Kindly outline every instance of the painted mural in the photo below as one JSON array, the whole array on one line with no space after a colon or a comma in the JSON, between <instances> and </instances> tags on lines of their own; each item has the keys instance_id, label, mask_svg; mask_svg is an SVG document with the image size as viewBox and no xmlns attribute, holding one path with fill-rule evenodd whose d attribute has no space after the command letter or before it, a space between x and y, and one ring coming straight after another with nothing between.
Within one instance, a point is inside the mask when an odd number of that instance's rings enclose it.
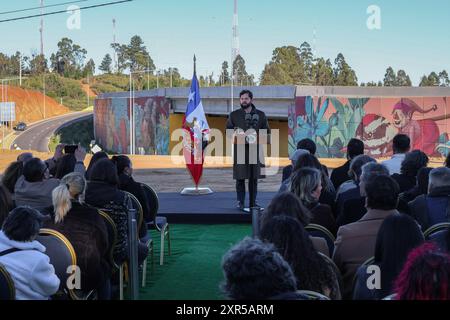
<instances>
[{"instance_id":1,"label":"painted mural","mask_svg":"<svg viewBox=\"0 0 450 320\"><path fill-rule=\"evenodd\" d=\"M440 97L394 98L369 98L309 97L297 97L295 104L290 108L288 117L289 125L289 155L295 150L297 142L305 138L312 138L318 145L317 155L322 158L344 158L346 154L345 148L351 138L355 137L363 140L366 148L366 153L376 158L392 156L392 141L395 135L399 133L407 134L411 139L412 149L421 149L431 157L446 157L450 152L450 97Z\"/></svg>"},{"instance_id":2,"label":"painted mural","mask_svg":"<svg viewBox=\"0 0 450 320\"><path fill-rule=\"evenodd\" d=\"M135 129L135 142L136 148L135 153L143 155L168 155L170 138L169 125L170 102L164 97L143 97L134 99ZM127 154L130 153L130 115L129 98L110 98L106 99L96 99L94 113L95 113L94 122L96 142L106 150L111 152Z\"/></svg>"}]
</instances>

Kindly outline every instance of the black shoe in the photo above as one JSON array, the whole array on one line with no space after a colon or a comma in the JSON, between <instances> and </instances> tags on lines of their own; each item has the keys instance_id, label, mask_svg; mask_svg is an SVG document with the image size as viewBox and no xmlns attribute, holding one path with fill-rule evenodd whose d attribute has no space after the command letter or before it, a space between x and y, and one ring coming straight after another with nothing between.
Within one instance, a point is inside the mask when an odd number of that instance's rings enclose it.
<instances>
[{"instance_id":1,"label":"black shoe","mask_svg":"<svg viewBox=\"0 0 450 320\"><path fill-rule=\"evenodd\" d=\"M244 204L243 203L239 201L237 204L236 208L240 209L241 210L245 209L244 208Z\"/></svg>"}]
</instances>

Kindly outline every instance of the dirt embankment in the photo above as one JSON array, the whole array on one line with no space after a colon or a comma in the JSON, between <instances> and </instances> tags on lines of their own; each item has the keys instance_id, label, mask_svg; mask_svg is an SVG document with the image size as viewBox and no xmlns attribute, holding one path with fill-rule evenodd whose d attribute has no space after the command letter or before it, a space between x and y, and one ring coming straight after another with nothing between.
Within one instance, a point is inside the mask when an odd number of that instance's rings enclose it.
<instances>
[{"instance_id":1,"label":"dirt embankment","mask_svg":"<svg viewBox=\"0 0 450 320\"><path fill-rule=\"evenodd\" d=\"M17 87L9 86L5 86L4 91L7 95L7 102L15 102L16 106L16 122L32 123L44 119L44 111L45 113L45 118L53 117L65 114L70 112L69 109L53 99L47 96L44 96L40 91L27 90ZM0 84L0 90L2 89Z\"/></svg>"}]
</instances>

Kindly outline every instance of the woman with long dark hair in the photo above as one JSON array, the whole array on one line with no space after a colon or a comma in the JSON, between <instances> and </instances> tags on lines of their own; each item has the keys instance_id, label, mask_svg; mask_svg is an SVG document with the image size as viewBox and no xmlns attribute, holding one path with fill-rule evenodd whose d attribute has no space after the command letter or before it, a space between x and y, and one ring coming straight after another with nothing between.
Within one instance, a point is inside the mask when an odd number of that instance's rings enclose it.
<instances>
[{"instance_id":1,"label":"woman with long dark hair","mask_svg":"<svg viewBox=\"0 0 450 320\"><path fill-rule=\"evenodd\" d=\"M300 290L308 290L321 293L333 299L340 299L341 297L338 278L331 265L323 258L319 254L314 248L308 234L297 220L291 217L285 216L276 216L263 226L261 233L261 239L273 244L284 258L291 266L297 279L297 285Z\"/></svg>"},{"instance_id":2,"label":"woman with long dark hair","mask_svg":"<svg viewBox=\"0 0 450 320\"><path fill-rule=\"evenodd\" d=\"M417 182L417 176L420 169L427 167L429 160L428 156L423 152L419 150L414 150L406 155L405 159L402 163L401 168L401 174L395 174L391 177L399 184L400 188L400 193L413 189Z\"/></svg>"},{"instance_id":3,"label":"woman with long dark hair","mask_svg":"<svg viewBox=\"0 0 450 320\"><path fill-rule=\"evenodd\" d=\"M88 180L90 180L90 175L94 166L96 163L97 162L102 159L108 159L108 154L104 152L98 152L93 155L86 171L85 178Z\"/></svg>"},{"instance_id":4,"label":"woman with long dark hair","mask_svg":"<svg viewBox=\"0 0 450 320\"><path fill-rule=\"evenodd\" d=\"M378 300L390 295L392 292L393 285L395 280L401 271L404 265L408 255L413 249L419 246L425 241L419 225L410 217L406 215L392 215L385 219L380 228L377 237L375 249L375 262L372 264L380 268L381 276L380 289L370 289L367 286L367 279L372 273L368 272L368 266L364 266L360 267L357 273L357 280L353 297L356 300Z\"/></svg>"}]
</instances>

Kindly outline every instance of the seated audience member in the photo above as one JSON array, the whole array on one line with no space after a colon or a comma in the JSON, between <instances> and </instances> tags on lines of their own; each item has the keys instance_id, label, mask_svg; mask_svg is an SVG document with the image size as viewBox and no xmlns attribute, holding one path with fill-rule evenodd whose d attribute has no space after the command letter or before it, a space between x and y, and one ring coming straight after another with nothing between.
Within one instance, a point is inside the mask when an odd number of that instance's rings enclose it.
<instances>
[{"instance_id":1,"label":"seated audience member","mask_svg":"<svg viewBox=\"0 0 450 320\"><path fill-rule=\"evenodd\" d=\"M116 166L118 171L119 183L119 189L130 193L134 195L139 201L143 209L144 221L151 221L152 219L150 213L149 200L146 195L140 184L134 180L132 176L133 172L132 163L130 159L126 156L123 155L119 156L115 156L111 159Z\"/></svg>"},{"instance_id":2,"label":"seated audience member","mask_svg":"<svg viewBox=\"0 0 450 320\"><path fill-rule=\"evenodd\" d=\"M398 185L390 176L376 176L369 180L368 183L363 183L366 196L366 204L368 211L359 221L340 227L336 239L333 259L340 270L343 276L344 287L342 291L343 297L348 299L352 297L352 290L353 278L359 266L372 257L375 250L376 239L379 229L385 218L398 213L397 209L399 190ZM365 166L370 166L370 163Z\"/></svg>"},{"instance_id":3,"label":"seated audience member","mask_svg":"<svg viewBox=\"0 0 450 320\"><path fill-rule=\"evenodd\" d=\"M24 153L22 153L17 157L17 161L20 162L22 162L24 164L30 160L34 158L33 154L28 152Z\"/></svg>"},{"instance_id":4,"label":"seated audience member","mask_svg":"<svg viewBox=\"0 0 450 320\"><path fill-rule=\"evenodd\" d=\"M333 170L331 174L331 180L336 190L338 190L341 185L346 182L354 178L349 176L350 169L350 165L353 159L358 156L364 154L364 144L361 140L357 139L351 139L347 146L347 161L344 165Z\"/></svg>"},{"instance_id":5,"label":"seated audience member","mask_svg":"<svg viewBox=\"0 0 450 320\"><path fill-rule=\"evenodd\" d=\"M77 161L75 154L66 154L63 156L57 161L56 166L55 178L57 179L61 179L68 174L75 172L75 167L78 163L79 166L84 168L84 164L83 161ZM83 174L84 176L84 171Z\"/></svg>"},{"instance_id":6,"label":"seated audience member","mask_svg":"<svg viewBox=\"0 0 450 320\"><path fill-rule=\"evenodd\" d=\"M450 228L445 229L447 230L440 231L431 235L429 239L438 245L438 246L442 251L450 253Z\"/></svg>"},{"instance_id":7,"label":"seated audience member","mask_svg":"<svg viewBox=\"0 0 450 320\"><path fill-rule=\"evenodd\" d=\"M303 205L297 196L290 192L285 192L278 195L274 197L269 205L263 213L261 219L260 226L261 230L271 219L273 217L281 215L291 217L299 221L302 226L305 227L310 224L311 218L311 214L307 208ZM329 248L325 239L318 237L310 237L311 240L315 249L320 252L328 256L330 256Z\"/></svg>"},{"instance_id":8,"label":"seated audience member","mask_svg":"<svg viewBox=\"0 0 450 320\"><path fill-rule=\"evenodd\" d=\"M445 163L445 166L448 168L450 168L450 152L447 156Z\"/></svg>"},{"instance_id":9,"label":"seated audience member","mask_svg":"<svg viewBox=\"0 0 450 320\"><path fill-rule=\"evenodd\" d=\"M111 160L107 159L100 159L93 167L90 176L90 181L88 182L85 197L85 202L90 205L100 209L113 205L120 207L123 211L124 214L128 215L128 210L132 208L130 200L123 191L118 189L119 181L117 172L117 168ZM121 217L117 217L113 216L112 218L117 225L117 228L124 231L120 236L122 238L127 237L128 233L128 221L123 221ZM139 262L140 264L144 261L148 254L148 248L139 242L138 247ZM138 235L142 238L146 235L146 232L145 222ZM118 242L126 242L126 240ZM124 259L128 257L120 257Z\"/></svg>"},{"instance_id":10,"label":"seated audience member","mask_svg":"<svg viewBox=\"0 0 450 320\"><path fill-rule=\"evenodd\" d=\"M73 246L77 257L77 264L81 271L81 290L88 292L92 290L99 290L100 295L99 299L104 300L110 298L109 294L104 292L103 288L109 288L109 279L111 272L111 267L108 262L109 247L108 238L108 232L104 222L97 209L84 204L83 202L86 185L86 181L81 173L71 173L62 178L59 186L52 191L53 207L48 209L51 220L45 223L44 226L51 229L56 230L66 236Z\"/></svg>"},{"instance_id":11,"label":"seated audience member","mask_svg":"<svg viewBox=\"0 0 450 320\"><path fill-rule=\"evenodd\" d=\"M427 167L429 160L428 156L423 152L418 150L414 150L406 155L405 159L402 163L401 168L401 174L396 174L392 175L392 178L397 181L400 187L400 193L408 191L416 186L417 180L417 174L421 168Z\"/></svg>"},{"instance_id":12,"label":"seated audience member","mask_svg":"<svg viewBox=\"0 0 450 320\"><path fill-rule=\"evenodd\" d=\"M294 273L289 265L278 252L273 245L264 243L258 239L246 238L230 249L224 256L222 262L222 267L225 279L221 287L224 294L228 299L237 300L268 300L272 299L281 300L280 296L287 295L289 296L294 295L297 290L296 279ZM307 300L304 296L299 295L291 299Z\"/></svg>"},{"instance_id":13,"label":"seated audience member","mask_svg":"<svg viewBox=\"0 0 450 320\"><path fill-rule=\"evenodd\" d=\"M330 264L320 256L314 248L308 234L296 219L286 216L275 216L262 227L260 238L276 246L279 252L292 268L297 279L297 287L302 290L307 290L321 293L334 300L338 300L341 298L338 278L336 272Z\"/></svg>"},{"instance_id":14,"label":"seated audience member","mask_svg":"<svg viewBox=\"0 0 450 320\"><path fill-rule=\"evenodd\" d=\"M13 209L13 202L11 198L10 194L6 187L1 184L0 185L0 226L1 226L11 210Z\"/></svg>"},{"instance_id":15,"label":"seated audience member","mask_svg":"<svg viewBox=\"0 0 450 320\"><path fill-rule=\"evenodd\" d=\"M399 212L411 215L408 204L414 200L418 197L422 195L426 195L428 193L429 181L429 176L433 168L426 167L419 170L417 177L417 182L416 186L408 191L401 193L399 197L399 204L398 208Z\"/></svg>"},{"instance_id":16,"label":"seated audience member","mask_svg":"<svg viewBox=\"0 0 450 320\"><path fill-rule=\"evenodd\" d=\"M381 272L380 283L380 288L369 289L367 285L368 278L374 273L369 271L367 266L361 266L356 273L357 279L353 294L354 300L380 300L392 294L394 282L402 270L409 253L424 242L424 237L416 221L407 215L393 215L386 218L382 224L377 236L373 266L377 266Z\"/></svg>"},{"instance_id":17,"label":"seated audience member","mask_svg":"<svg viewBox=\"0 0 450 320\"><path fill-rule=\"evenodd\" d=\"M296 164L299 158L304 155L309 153L307 150L299 149L292 154L289 159L290 159L292 164L290 166L286 167L283 169L282 182L279 192L283 192L289 189L290 178L292 174L293 170L296 166Z\"/></svg>"},{"instance_id":18,"label":"seated audience member","mask_svg":"<svg viewBox=\"0 0 450 320\"><path fill-rule=\"evenodd\" d=\"M52 198L51 193L59 184L59 179L49 178L49 170L45 162L38 158L34 158L25 163L22 175L18 180L15 186L15 201L17 206L29 206L38 210L42 210L48 207L52 206ZM84 149L80 148L74 153L77 161L74 171L84 174L85 168L83 163L86 153Z\"/></svg>"},{"instance_id":19,"label":"seated audience member","mask_svg":"<svg viewBox=\"0 0 450 320\"><path fill-rule=\"evenodd\" d=\"M106 153L102 151L102 152L95 153L92 157L88 166L85 176L86 180L90 180L90 174L92 170L92 169L96 162L102 159L108 159L108 157L107 153Z\"/></svg>"},{"instance_id":20,"label":"seated audience member","mask_svg":"<svg viewBox=\"0 0 450 320\"><path fill-rule=\"evenodd\" d=\"M23 175L23 163L19 161L18 161L11 163L4 172L2 177L1 182L7 189L13 198L14 193L14 189L19 177Z\"/></svg>"},{"instance_id":21,"label":"seated audience member","mask_svg":"<svg viewBox=\"0 0 450 320\"><path fill-rule=\"evenodd\" d=\"M334 187L330 179L317 158L310 154L305 154L299 157L294 168L294 172L302 168L315 168L321 172L322 190L319 201L320 203L328 205L333 208L336 195ZM292 175L288 184L286 184L287 190L279 190L283 192L290 190L290 184L292 180Z\"/></svg>"},{"instance_id":22,"label":"seated audience member","mask_svg":"<svg viewBox=\"0 0 450 320\"><path fill-rule=\"evenodd\" d=\"M380 175L389 176L389 172L387 168L383 165L379 164L375 162L370 162L361 167L361 175L359 179L359 188L360 197L347 200L343 204L341 212L337 219L337 224L339 227L347 224L355 222L362 218L367 212L366 203L366 199L365 186L372 177Z\"/></svg>"},{"instance_id":23,"label":"seated audience member","mask_svg":"<svg viewBox=\"0 0 450 320\"><path fill-rule=\"evenodd\" d=\"M316 156L317 147L316 143L312 140L307 138L302 140L297 143L297 150L303 150L307 151L311 155ZM292 175L293 171L295 171L295 165L291 166L289 166L283 169L283 181L285 180ZM322 168L318 170L322 170L327 177L329 176L329 175L327 166L321 165Z\"/></svg>"},{"instance_id":24,"label":"seated audience member","mask_svg":"<svg viewBox=\"0 0 450 320\"><path fill-rule=\"evenodd\" d=\"M59 288L60 281L56 275L54 267L50 263L50 259L45 253L45 247L35 240L39 232L43 218L37 210L25 207L20 207L13 210L6 219L0 232L0 263L4 266L11 276L14 282L17 300L48 300L52 295L56 294Z\"/></svg>"},{"instance_id":25,"label":"seated audience member","mask_svg":"<svg viewBox=\"0 0 450 320\"><path fill-rule=\"evenodd\" d=\"M391 159L387 160L381 163L389 169L390 175L399 174L401 173L401 165L405 159L406 155L410 150L410 139L407 135L399 134L394 137L393 142L393 152L394 154Z\"/></svg>"},{"instance_id":26,"label":"seated audience member","mask_svg":"<svg viewBox=\"0 0 450 320\"><path fill-rule=\"evenodd\" d=\"M450 254L439 251L436 245L432 243L425 243L420 247L412 251L409 255L404 267L396 281L394 291L396 300L450 300Z\"/></svg>"},{"instance_id":27,"label":"seated audience member","mask_svg":"<svg viewBox=\"0 0 450 320\"><path fill-rule=\"evenodd\" d=\"M434 225L445 222L450 222L450 168L443 167L441 168L433 169L430 174L429 183L429 190L428 195L421 195L413 201L409 203L410 214L416 219L421 226L423 231L424 231Z\"/></svg>"},{"instance_id":28,"label":"seated audience member","mask_svg":"<svg viewBox=\"0 0 450 320\"><path fill-rule=\"evenodd\" d=\"M320 225L328 229L331 233L336 234L336 223L331 209L328 205L319 203L319 199L322 191L322 173L317 169L306 167L295 171L292 176L291 191L293 193L299 198L302 203L311 213L311 223Z\"/></svg>"},{"instance_id":29,"label":"seated audience member","mask_svg":"<svg viewBox=\"0 0 450 320\"><path fill-rule=\"evenodd\" d=\"M337 192L336 202L335 207L335 211L337 218L342 214L343 206L346 201L352 199L360 199L361 197L359 185L360 178L362 173L362 167L366 164L371 162L376 163L376 160L366 155L359 155L352 159L348 175L353 179L342 184Z\"/></svg>"}]
</instances>

